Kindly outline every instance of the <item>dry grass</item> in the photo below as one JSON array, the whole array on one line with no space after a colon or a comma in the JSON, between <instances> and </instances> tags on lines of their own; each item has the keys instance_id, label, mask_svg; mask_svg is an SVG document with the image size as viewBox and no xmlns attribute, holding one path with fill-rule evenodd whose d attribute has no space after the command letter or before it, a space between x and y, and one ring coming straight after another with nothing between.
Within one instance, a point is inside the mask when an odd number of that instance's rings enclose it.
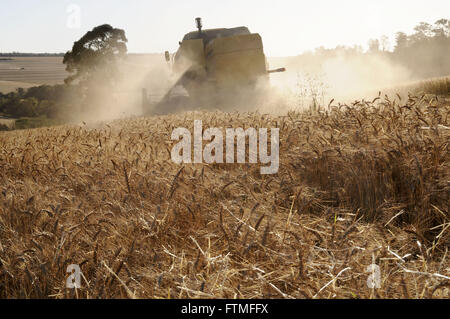
<instances>
[{"instance_id":1,"label":"dry grass","mask_svg":"<svg viewBox=\"0 0 450 319\"><path fill-rule=\"evenodd\" d=\"M437 78L424 81L423 80L417 88L416 87L416 92L419 93L425 93L440 95L446 95L450 94L450 77L440 77L442 78Z\"/></svg>"},{"instance_id":2,"label":"dry grass","mask_svg":"<svg viewBox=\"0 0 450 319\"><path fill-rule=\"evenodd\" d=\"M420 96L424 94L446 96L450 96L450 76L445 76L443 77L433 78L421 80L398 86L384 90L386 94L393 95L400 93L404 97L408 98L408 93L411 92L416 95Z\"/></svg>"},{"instance_id":3,"label":"dry grass","mask_svg":"<svg viewBox=\"0 0 450 319\"><path fill-rule=\"evenodd\" d=\"M98 127L70 126L0 133L0 297L5 298L393 298L449 298L449 162L448 153L450 104L447 100L412 97L407 101L380 99L356 102L348 106L331 106L328 112L294 113L279 117L252 113L191 113L115 121ZM280 173L269 176L259 175L259 165L174 165L170 159L170 135L174 127L193 127L193 119L203 119L203 127L280 127ZM75 291L65 288L68 264L80 264L83 273L82 288ZM367 288L368 267L373 263L379 265L381 272L381 288Z\"/></svg>"}]
</instances>

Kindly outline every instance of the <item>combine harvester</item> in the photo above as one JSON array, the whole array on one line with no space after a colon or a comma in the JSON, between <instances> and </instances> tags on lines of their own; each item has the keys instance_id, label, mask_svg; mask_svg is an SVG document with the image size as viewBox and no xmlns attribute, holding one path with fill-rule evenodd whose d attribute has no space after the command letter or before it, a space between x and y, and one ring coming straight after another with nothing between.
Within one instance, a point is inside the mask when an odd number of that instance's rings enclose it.
<instances>
[{"instance_id":1,"label":"combine harvester","mask_svg":"<svg viewBox=\"0 0 450 319\"><path fill-rule=\"evenodd\" d=\"M202 30L202 23L201 18L196 18L197 30L186 34L181 42L178 50L172 57L166 50L165 57L175 80L165 96L156 104L149 102L146 90L143 91L143 99L145 114L164 114L184 110L219 108L223 110L228 110L242 103L248 103L258 97L263 91L268 89L269 79L269 73L284 72L285 68L269 70L267 60L263 50L263 43L260 35L256 33L251 33L247 27L225 28ZM178 93L180 87L184 89L184 94Z\"/></svg>"}]
</instances>

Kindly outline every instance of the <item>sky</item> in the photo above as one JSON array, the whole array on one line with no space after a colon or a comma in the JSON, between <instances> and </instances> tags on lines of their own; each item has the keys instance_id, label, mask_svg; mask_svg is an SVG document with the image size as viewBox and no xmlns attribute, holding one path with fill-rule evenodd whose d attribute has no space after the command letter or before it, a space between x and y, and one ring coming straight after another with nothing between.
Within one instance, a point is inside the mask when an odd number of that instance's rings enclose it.
<instances>
[{"instance_id":1,"label":"sky","mask_svg":"<svg viewBox=\"0 0 450 319\"><path fill-rule=\"evenodd\" d=\"M253 32L261 34L264 44L266 54L270 56L293 56L318 47L333 48L339 45L361 45L365 48L369 39L388 36L393 44L395 33L399 31L412 33L415 25L422 21L432 23L441 18L449 18L450 8L450 0L308 0L152 0L0 0L0 52L65 52L71 49L73 43L94 27L106 23L125 30L128 40L128 51L134 53L152 53L177 50L178 43L186 32L195 30L195 17L202 17L204 28L247 26Z\"/></svg>"}]
</instances>

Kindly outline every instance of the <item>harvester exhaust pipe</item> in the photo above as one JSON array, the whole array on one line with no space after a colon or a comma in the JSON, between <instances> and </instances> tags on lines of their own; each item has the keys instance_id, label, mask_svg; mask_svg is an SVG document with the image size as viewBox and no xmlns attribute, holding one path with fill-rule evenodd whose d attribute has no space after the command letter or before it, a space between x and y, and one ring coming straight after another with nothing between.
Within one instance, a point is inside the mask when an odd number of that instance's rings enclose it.
<instances>
[{"instance_id":1,"label":"harvester exhaust pipe","mask_svg":"<svg viewBox=\"0 0 450 319\"><path fill-rule=\"evenodd\" d=\"M274 73L285 72L286 70L286 68L282 67L284 68L280 68L272 70L268 70L267 73Z\"/></svg>"},{"instance_id":2,"label":"harvester exhaust pipe","mask_svg":"<svg viewBox=\"0 0 450 319\"><path fill-rule=\"evenodd\" d=\"M196 21L196 25L199 32L200 34L202 31L202 19L199 17L195 19Z\"/></svg>"}]
</instances>

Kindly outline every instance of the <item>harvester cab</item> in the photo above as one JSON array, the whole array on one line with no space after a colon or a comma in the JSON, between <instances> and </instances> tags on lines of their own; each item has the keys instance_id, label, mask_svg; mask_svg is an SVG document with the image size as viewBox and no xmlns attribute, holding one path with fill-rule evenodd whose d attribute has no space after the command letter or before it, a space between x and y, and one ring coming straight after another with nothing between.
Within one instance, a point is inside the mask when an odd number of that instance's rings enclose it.
<instances>
[{"instance_id":1,"label":"harvester cab","mask_svg":"<svg viewBox=\"0 0 450 319\"><path fill-rule=\"evenodd\" d=\"M242 92L254 89L256 85L269 80L269 73L284 72L284 68L269 71L267 60L263 50L263 43L260 35L256 33L251 33L247 27L208 29L203 30L202 18L196 18L197 30L186 34L180 43L178 51L172 56L166 51L165 56L167 63L171 67L173 75L176 79L173 86L162 100L163 104L167 104L172 95L173 88L181 85L187 92L190 100L198 104L202 101L210 102L220 96L235 96L237 91Z\"/></svg>"}]
</instances>

